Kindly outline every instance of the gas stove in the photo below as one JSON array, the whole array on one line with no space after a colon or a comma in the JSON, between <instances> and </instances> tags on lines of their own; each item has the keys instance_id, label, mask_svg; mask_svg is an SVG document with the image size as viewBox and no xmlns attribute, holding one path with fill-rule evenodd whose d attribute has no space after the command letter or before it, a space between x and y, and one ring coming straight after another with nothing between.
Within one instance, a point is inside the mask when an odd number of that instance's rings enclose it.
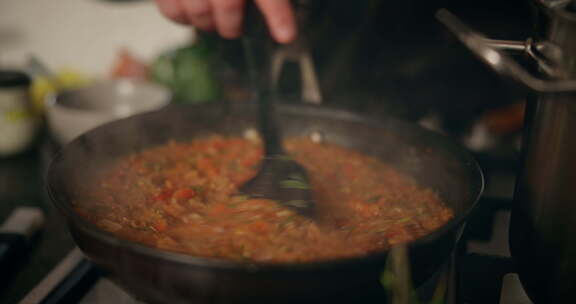
<instances>
[{"instance_id":1,"label":"gas stove","mask_svg":"<svg viewBox=\"0 0 576 304\"><path fill-rule=\"evenodd\" d=\"M476 211L469 221L459 249L457 271L458 270L460 298L458 303L474 304L479 303L522 304L532 303L524 291L515 270L515 266L510 254L508 243L508 229L510 221L510 209L511 201L504 199L496 199L484 198L480 202Z\"/></svg>"}]
</instances>

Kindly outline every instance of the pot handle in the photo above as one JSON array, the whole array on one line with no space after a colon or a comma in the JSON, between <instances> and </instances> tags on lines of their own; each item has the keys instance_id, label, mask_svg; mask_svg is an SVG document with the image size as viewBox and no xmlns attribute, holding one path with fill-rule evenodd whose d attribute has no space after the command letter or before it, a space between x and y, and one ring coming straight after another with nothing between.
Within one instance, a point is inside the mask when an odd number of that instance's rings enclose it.
<instances>
[{"instance_id":1,"label":"pot handle","mask_svg":"<svg viewBox=\"0 0 576 304\"><path fill-rule=\"evenodd\" d=\"M539 61L541 67L545 72L547 65L542 61L545 59L537 57L537 45L530 39L525 42L507 41L492 40L477 32L465 24L457 17L445 9L439 9L436 14L436 18L442 23L471 51L496 72L501 75L510 78L525 87L537 92L546 93L555 93L576 91L576 80L566 80L552 79L554 80L541 79L531 74L504 52L501 50L522 51L528 52L534 58Z\"/></svg>"}]
</instances>

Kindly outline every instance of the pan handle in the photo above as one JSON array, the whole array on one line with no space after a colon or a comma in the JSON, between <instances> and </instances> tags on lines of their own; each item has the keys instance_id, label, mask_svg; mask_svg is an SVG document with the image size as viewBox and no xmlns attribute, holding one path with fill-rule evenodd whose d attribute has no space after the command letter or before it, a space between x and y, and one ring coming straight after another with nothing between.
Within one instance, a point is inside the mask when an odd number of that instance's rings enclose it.
<instances>
[{"instance_id":1,"label":"pan handle","mask_svg":"<svg viewBox=\"0 0 576 304\"><path fill-rule=\"evenodd\" d=\"M277 85L281 71L286 61L293 60L297 62L300 70L301 91L301 98L304 103L321 104L323 99L318 80L316 71L312 57L307 47L301 49L294 52L295 46L293 45L287 45L276 50L272 57L271 72L273 85Z\"/></svg>"},{"instance_id":2,"label":"pan handle","mask_svg":"<svg viewBox=\"0 0 576 304\"><path fill-rule=\"evenodd\" d=\"M258 69L259 78L254 78L259 82L261 87L268 88L273 93L277 86L283 68L286 62L290 61L297 63L300 71L301 91L301 99L304 103L321 104L323 99L315 67L313 58L309 49L306 35L304 31L299 31L297 39L289 44L279 45L270 39L270 35L265 23L264 18L257 8L253 1L247 1L246 5L245 32L244 42L253 54L252 62L253 62L250 72L255 73L254 69ZM306 27L311 5L310 0L293 0L292 4L295 10L298 30Z\"/></svg>"},{"instance_id":3,"label":"pan handle","mask_svg":"<svg viewBox=\"0 0 576 304\"><path fill-rule=\"evenodd\" d=\"M299 30L298 36L295 42L279 46L274 52L271 59L271 69L270 73L272 78L272 84L276 86L283 68L286 61L293 61L297 62L300 72L301 90L301 98L304 103L321 104L323 99L318 80L313 58L310 51L306 35L304 31ZM297 21L298 29L302 29L306 26L311 3L307 0L298 0L293 2Z\"/></svg>"},{"instance_id":4,"label":"pan handle","mask_svg":"<svg viewBox=\"0 0 576 304\"><path fill-rule=\"evenodd\" d=\"M512 79L527 88L537 92L548 93L552 93L569 92L576 91L576 81L572 80L546 79L541 79L531 74L501 50L526 51L530 54L533 43L529 40L525 43L519 42L499 41L491 40L472 29L451 13L445 9L440 9L436 14L436 18L442 23L471 51L496 72L501 75ZM541 67L543 67L542 62L532 54L530 55L539 61Z\"/></svg>"}]
</instances>

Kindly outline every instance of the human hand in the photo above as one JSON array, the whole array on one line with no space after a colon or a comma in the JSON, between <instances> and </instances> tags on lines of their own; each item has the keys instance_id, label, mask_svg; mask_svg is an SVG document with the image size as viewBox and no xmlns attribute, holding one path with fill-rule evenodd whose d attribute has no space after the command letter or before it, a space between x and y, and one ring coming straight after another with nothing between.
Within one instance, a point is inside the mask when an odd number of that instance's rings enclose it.
<instances>
[{"instance_id":1,"label":"human hand","mask_svg":"<svg viewBox=\"0 0 576 304\"><path fill-rule=\"evenodd\" d=\"M222 37L230 39L236 38L241 35L242 23L244 16L245 5L245 0L155 0L160 11L168 18L176 22L184 24L191 24L202 30L207 31L217 30ZM296 27L294 13L291 5L290 0L247 0L250 1L255 1L259 9L264 15L272 36L277 42L282 43L290 42L296 38Z\"/></svg>"}]
</instances>

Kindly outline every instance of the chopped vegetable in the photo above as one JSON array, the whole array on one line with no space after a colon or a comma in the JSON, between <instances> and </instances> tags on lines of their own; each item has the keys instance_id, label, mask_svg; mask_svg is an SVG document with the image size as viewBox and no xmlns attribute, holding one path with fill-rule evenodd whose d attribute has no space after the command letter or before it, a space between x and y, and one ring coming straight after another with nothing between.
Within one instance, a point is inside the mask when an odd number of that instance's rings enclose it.
<instances>
[{"instance_id":1,"label":"chopped vegetable","mask_svg":"<svg viewBox=\"0 0 576 304\"><path fill-rule=\"evenodd\" d=\"M196 193L195 192L195 191L189 188L183 188L185 189L180 189L174 192L173 197L181 199L188 199L194 197Z\"/></svg>"},{"instance_id":2,"label":"chopped vegetable","mask_svg":"<svg viewBox=\"0 0 576 304\"><path fill-rule=\"evenodd\" d=\"M378 195L374 196L368 199L367 202L370 203L375 203L382 198L382 195Z\"/></svg>"},{"instance_id":3,"label":"chopped vegetable","mask_svg":"<svg viewBox=\"0 0 576 304\"><path fill-rule=\"evenodd\" d=\"M289 177L289 179L281 181L281 185L283 188L296 189L301 189L305 190L310 189L310 187L306 182L303 176L295 175L293 175Z\"/></svg>"},{"instance_id":4,"label":"chopped vegetable","mask_svg":"<svg viewBox=\"0 0 576 304\"><path fill-rule=\"evenodd\" d=\"M307 202L303 200L293 200L286 202L285 205L291 206L299 208L306 208L308 206L308 202Z\"/></svg>"}]
</instances>

